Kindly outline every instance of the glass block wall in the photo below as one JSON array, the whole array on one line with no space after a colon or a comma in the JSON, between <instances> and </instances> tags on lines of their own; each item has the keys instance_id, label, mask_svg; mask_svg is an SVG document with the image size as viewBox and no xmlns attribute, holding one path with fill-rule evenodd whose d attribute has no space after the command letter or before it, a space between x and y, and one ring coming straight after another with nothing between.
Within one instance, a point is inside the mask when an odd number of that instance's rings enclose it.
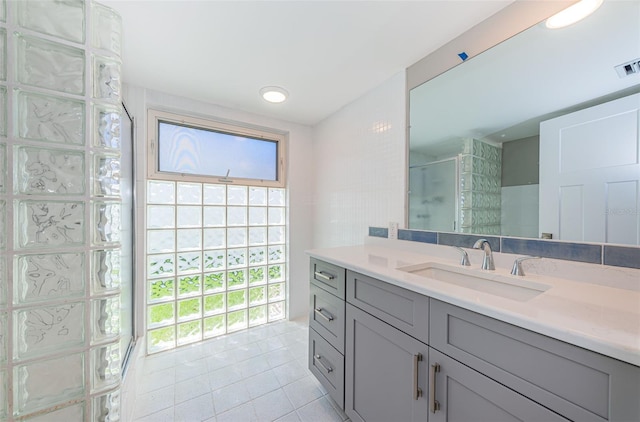
<instances>
[{"instance_id":1,"label":"glass block wall","mask_svg":"<svg viewBox=\"0 0 640 422\"><path fill-rule=\"evenodd\" d=\"M0 0L0 420L58 421L118 421L121 366L119 336L120 178L120 52L121 20L113 11L100 5L82 1L32 0L10 1Z\"/></svg>"},{"instance_id":2,"label":"glass block wall","mask_svg":"<svg viewBox=\"0 0 640 422\"><path fill-rule=\"evenodd\" d=\"M476 139L465 139L461 156L460 185L460 232L467 233L501 235L501 148L494 146Z\"/></svg>"},{"instance_id":3,"label":"glass block wall","mask_svg":"<svg viewBox=\"0 0 640 422\"><path fill-rule=\"evenodd\" d=\"M286 224L285 189L248 186L157 181L147 181L147 287L147 352L151 354L227 333L285 318L286 276L285 230Z\"/></svg>"}]
</instances>

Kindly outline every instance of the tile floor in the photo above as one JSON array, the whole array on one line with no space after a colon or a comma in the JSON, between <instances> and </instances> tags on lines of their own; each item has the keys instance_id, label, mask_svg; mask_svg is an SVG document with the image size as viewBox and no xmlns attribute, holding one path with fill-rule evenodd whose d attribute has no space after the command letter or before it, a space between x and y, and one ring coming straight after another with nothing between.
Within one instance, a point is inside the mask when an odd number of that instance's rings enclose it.
<instances>
[{"instance_id":1,"label":"tile floor","mask_svg":"<svg viewBox=\"0 0 640 422\"><path fill-rule=\"evenodd\" d=\"M324 389L307 368L308 329L306 320L279 322L232 334L175 350L147 357L142 360L142 382L137 387L138 394L134 410L134 421L227 422L266 422L270 421L293 422L342 422L348 419L329 397Z\"/></svg>"}]
</instances>

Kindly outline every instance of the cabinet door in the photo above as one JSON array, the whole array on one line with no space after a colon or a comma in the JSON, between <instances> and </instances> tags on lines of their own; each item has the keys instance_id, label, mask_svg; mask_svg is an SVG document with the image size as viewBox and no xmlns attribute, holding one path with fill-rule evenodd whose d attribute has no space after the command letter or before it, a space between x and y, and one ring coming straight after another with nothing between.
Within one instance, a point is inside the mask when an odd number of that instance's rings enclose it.
<instances>
[{"instance_id":1,"label":"cabinet door","mask_svg":"<svg viewBox=\"0 0 640 422\"><path fill-rule=\"evenodd\" d=\"M429 368L432 397L429 397L430 405L429 422L491 422L524 421L539 422L568 421L566 419L495 381L431 348L429 352Z\"/></svg>"},{"instance_id":2,"label":"cabinet door","mask_svg":"<svg viewBox=\"0 0 640 422\"><path fill-rule=\"evenodd\" d=\"M345 394L345 412L353 422L426 421L428 408L426 385L427 375L428 346L352 305L347 304L346 315Z\"/></svg>"}]
</instances>

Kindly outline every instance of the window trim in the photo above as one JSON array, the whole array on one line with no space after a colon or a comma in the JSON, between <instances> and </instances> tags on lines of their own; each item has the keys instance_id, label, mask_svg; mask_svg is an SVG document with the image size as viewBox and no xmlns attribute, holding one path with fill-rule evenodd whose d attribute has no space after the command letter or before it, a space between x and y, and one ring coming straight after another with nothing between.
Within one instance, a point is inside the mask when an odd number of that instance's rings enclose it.
<instances>
[{"instance_id":1,"label":"window trim","mask_svg":"<svg viewBox=\"0 0 640 422\"><path fill-rule=\"evenodd\" d=\"M287 134L277 132L262 128L252 128L236 123L231 123L167 112L149 108L147 112L147 178L154 180L165 180L186 182L217 183L285 188L286 184L285 159ZM223 175L215 176L168 172L159 170L158 130L160 121L193 127L197 129L210 130L270 141L276 142L277 159L276 180L270 180L246 178L238 178L231 175L227 177Z\"/></svg>"}]
</instances>

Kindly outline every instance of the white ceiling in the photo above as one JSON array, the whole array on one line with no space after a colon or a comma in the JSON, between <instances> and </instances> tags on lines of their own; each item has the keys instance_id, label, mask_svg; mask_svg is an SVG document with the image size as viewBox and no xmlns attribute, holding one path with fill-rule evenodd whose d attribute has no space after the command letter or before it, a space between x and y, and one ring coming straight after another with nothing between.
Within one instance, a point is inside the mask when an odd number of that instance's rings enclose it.
<instances>
[{"instance_id":1,"label":"white ceiling","mask_svg":"<svg viewBox=\"0 0 640 422\"><path fill-rule=\"evenodd\" d=\"M119 12L123 20L123 81L129 84L307 125L314 125L473 26L510 4L513 0L377 1L301 1L133 0L98 0ZM268 85L282 86L290 92L289 100L281 104L268 104L259 97L258 89Z\"/></svg>"}]
</instances>

